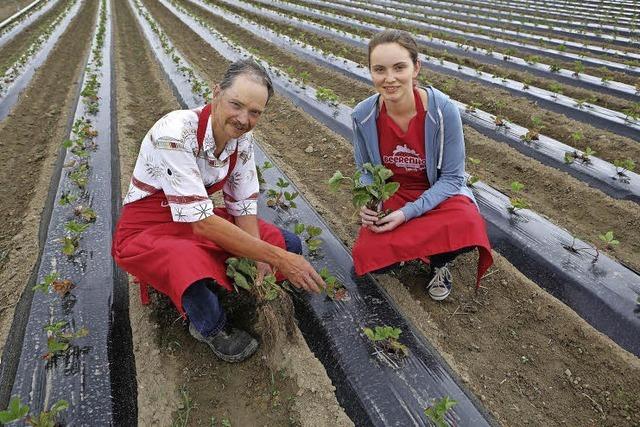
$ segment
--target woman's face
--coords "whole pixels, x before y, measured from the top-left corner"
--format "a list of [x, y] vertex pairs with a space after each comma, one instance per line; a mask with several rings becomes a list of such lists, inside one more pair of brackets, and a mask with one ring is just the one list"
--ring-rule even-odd
[[412, 62], [409, 51], [397, 43], [385, 43], [375, 47], [371, 53], [370, 62], [370, 70], [374, 87], [381, 95], [384, 101], [398, 101], [407, 96], [413, 96], [413, 81], [417, 78], [420, 68], [419, 61], [416, 65]]

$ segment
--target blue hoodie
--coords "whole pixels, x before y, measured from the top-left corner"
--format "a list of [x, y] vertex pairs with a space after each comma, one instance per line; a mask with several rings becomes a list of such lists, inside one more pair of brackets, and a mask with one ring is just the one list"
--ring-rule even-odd
[[[425, 131], [426, 176], [431, 186], [418, 199], [405, 205], [401, 210], [405, 214], [406, 221], [419, 216], [432, 209], [450, 197], [461, 194], [466, 196], [476, 203], [472, 193], [466, 184], [465, 163], [465, 150], [461, 118], [457, 106], [451, 102], [448, 96], [433, 87], [429, 86], [424, 88], [428, 95], [428, 110], [425, 116]], [[381, 164], [376, 122], [378, 115], [378, 100], [380, 95], [376, 94], [362, 101], [352, 111], [353, 127], [353, 141], [355, 161], [359, 169], [364, 163]], [[373, 177], [366, 171], [362, 176], [361, 181], [365, 186], [373, 182]]]

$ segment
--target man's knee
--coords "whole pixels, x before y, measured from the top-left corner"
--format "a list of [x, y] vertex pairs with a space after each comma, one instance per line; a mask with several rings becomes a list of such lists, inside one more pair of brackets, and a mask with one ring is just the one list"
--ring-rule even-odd
[[289, 231], [284, 229], [280, 229], [281, 232], [285, 241], [285, 247], [287, 251], [298, 254], [302, 254], [302, 244], [301, 240], [299, 236]]

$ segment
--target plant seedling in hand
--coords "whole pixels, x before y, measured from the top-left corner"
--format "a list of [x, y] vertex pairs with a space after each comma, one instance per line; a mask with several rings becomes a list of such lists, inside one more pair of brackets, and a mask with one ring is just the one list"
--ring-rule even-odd
[[363, 332], [374, 345], [378, 346], [383, 350], [388, 353], [395, 356], [404, 357], [408, 355], [409, 351], [407, 347], [399, 342], [398, 340], [402, 332], [399, 328], [384, 325], [374, 327], [374, 329], [363, 327]]
[[342, 301], [348, 299], [348, 295], [346, 287], [332, 275], [330, 273], [328, 269], [325, 267], [319, 271], [319, 274], [326, 283], [326, 293], [329, 298], [335, 301]]
[[234, 286], [242, 288], [254, 294], [258, 299], [270, 301], [274, 300], [279, 297], [282, 289], [276, 282], [275, 274], [270, 274], [264, 277], [260, 284], [257, 283], [257, 267], [255, 261], [245, 258], [239, 258], [231, 257], [226, 260], [227, 268], [226, 273], [234, 282]]
[[433, 405], [429, 407], [424, 410], [425, 415], [438, 427], [447, 427], [450, 425], [446, 422], [445, 417], [449, 410], [453, 408], [458, 402], [448, 396], [446, 396], [441, 399], [435, 401]]
[[[510, 213], [515, 214], [520, 209], [524, 209], [528, 208], [528, 204], [524, 199], [516, 197], [512, 197], [510, 200], [511, 205], [507, 208]], [[524, 185], [516, 181], [511, 183], [511, 189], [513, 193], [518, 194], [524, 187]]]
[[[328, 183], [332, 191], [337, 191], [346, 180], [351, 183], [353, 197], [352, 202], [356, 208], [360, 208], [364, 206], [374, 211], [378, 211], [383, 201], [387, 200], [399, 189], [400, 184], [396, 182], [387, 182], [387, 180], [393, 176], [393, 172], [382, 165], [373, 165], [369, 163], [365, 163], [361, 170], [356, 171], [352, 177], [346, 177], [340, 171], [336, 171]], [[364, 172], [369, 173], [373, 179], [372, 184], [365, 185], [360, 182]], [[389, 210], [378, 213], [379, 219], [389, 214]]]

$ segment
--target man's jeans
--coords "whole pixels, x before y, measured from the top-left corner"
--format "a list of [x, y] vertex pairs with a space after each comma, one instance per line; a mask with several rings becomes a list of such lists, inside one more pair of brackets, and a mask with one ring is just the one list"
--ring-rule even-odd
[[[215, 335], [224, 328], [226, 321], [226, 317], [217, 296], [214, 292], [215, 282], [211, 279], [202, 279], [189, 286], [183, 295], [182, 299], [183, 307], [190, 321], [198, 332], [204, 337], [209, 337]], [[280, 228], [285, 241], [286, 250], [298, 254], [302, 254], [302, 244], [300, 239], [296, 234]]]

